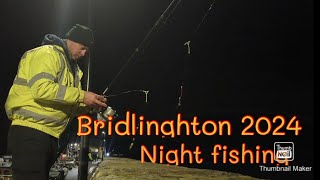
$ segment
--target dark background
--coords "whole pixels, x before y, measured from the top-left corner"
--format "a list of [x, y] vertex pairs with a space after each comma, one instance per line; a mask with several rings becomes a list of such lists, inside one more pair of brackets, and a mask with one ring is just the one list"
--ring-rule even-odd
[[[39, 45], [45, 34], [52, 33], [62, 37], [72, 25], [78, 23], [90, 26], [95, 32], [95, 44], [91, 54], [91, 73], [90, 90], [101, 94], [114, 78], [124, 64], [130, 60], [126, 67], [110, 88], [107, 94], [116, 94], [131, 90], [149, 90], [148, 103], [145, 103], [144, 92], [135, 92], [109, 98], [109, 105], [118, 110], [119, 119], [123, 118], [127, 110], [144, 116], [148, 120], [156, 119], [160, 122], [169, 119], [175, 119], [178, 112], [182, 113], [184, 119], [192, 121], [193, 116], [198, 116], [200, 123], [209, 120], [229, 120], [232, 125], [232, 136], [183, 136], [173, 139], [154, 136], [137, 136], [134, 147], [129, 153], [132, 158], [140, 159], [140, 144], [150, 147], [155, 144], [164, 145], [168, 150], [179, 148], [183, 142], [191, 149], [200, 145], [205, 162], [201, 164], [185, 165], [191, 167], [216, 169], [240, 173], [262, 178], [274, 179], [285, 176], [313, 177], [313, 172], [260, 172], [258, 164], [213, 164], [210, 154], [215, 143], [225, 145], [232, 149], [241, 149], [241, 144], [245, 143], [254, 151], [257, 144], [263, 149], [273, 149], [273, 142], [286, 141], [295, 143], [295, 159], [290, 165], [313, 166], [314, 83], [313, 38], [313, 1], [283, 0], [216, 0], [210, 11], [208, 11], [212, 1], [206, 0], [202, 1], [182, 0], [165, 22], [161, 22], [145, 41], [139, 52], [130, 58], [132, 54], [142, 41], [160, 16], [170, 4], [171, 0], [112, 0], [106, 1], [98, 0], [90, 2], [86, 0], [33, 0], [29, 1], [5, 0], [0, 7], [1, 33], [1, 97], [0, 154], [6, 154], [6, 136], [10, 122], [7, 118], [4, 109], [5, 100], [15, 75], [20, 58], [25, 51]], [[263, 115], [271, 119], [278, 114], [284, 116], [287, 122], [295, 115], [303, 128], [298, 137], [291, 131], [286, 131], [286, 136], [263, 136], [256, 134], [250, 137], [240, 136], [241, 132], [248, 122], [241, 124], [241, 118], [246, 115], [250, 115], [257, 119]], [[114, 137], [114, 143], [118, 143], [117, 147], [127, 146], [132, 137]], [[183, 85], [182, 106], [177, 107], [181, 84]], [[191, 55], [187, 55], [187, 48], [184, 43], [191, 40]], [[77, 127], [74, 123], [68, 132], [75, 135]], [[273, 129], [280, 124], [275, 122]], [[85, 60], [80, 65], [84, 68]]]

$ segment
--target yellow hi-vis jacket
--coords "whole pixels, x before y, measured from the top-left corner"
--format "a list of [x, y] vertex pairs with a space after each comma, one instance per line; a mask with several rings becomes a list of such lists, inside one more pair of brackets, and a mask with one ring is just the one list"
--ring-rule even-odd
[[28, 51], [23, 55], [19, 64], [18, 71], [8, 95], [5, 105], [5, 107], [8, 118], [12, 120], [12, 125], [17, 125], [24, 126], [36, 129], [53, 136], [59, 138], [61, 134], [65, 129], [69, 121], [71, 120], [83, 110], [87, 109], [83, 103], [84, 96], [84, 92], [81, 88], [80, 80], [83, 74], [77, 65], [75, 69], [75, 77], [73, 77], [70, 65], [62, 47], [54, 45], [44, 45]]

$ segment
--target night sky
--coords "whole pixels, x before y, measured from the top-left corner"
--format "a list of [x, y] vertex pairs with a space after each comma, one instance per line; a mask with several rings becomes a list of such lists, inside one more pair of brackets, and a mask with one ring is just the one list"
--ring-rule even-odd
[[[20, 58], [26, 50], [39, 46], [44, 35], [51, 33], [62, 37], [76, 23], [87, 25], [93, 29], [95, 36], [95, 44], [91, 53], [90, 90], [100, 94], [109, 86], [108, 95], [113, 95], [132, 90], [149, 90], [147, 104], [143, 92], [137, 91], [108, 98], [109, 105], [116, 109], [119, 115], [118, 119], [124, 119], [126, 110], [140, 115], [145, 115], [145, 119], [162, 121], [170, 119], [176, 119], [177, 113], [181, 113], [183, 118], [191, 122], [194, 116], [198, 116], [199, 122], [225, 120], [229, 120], [232, 125], [232, 136], [182, 136], [174, 138], [154, 136], [137, 136], [134, 149], [129, 156], [140, 159], [140, 146], [164, 145], [168, 150], [180, 148], [181, 143], [186, 143], [190, 149], [200, 145], [205, 162], [201, 164], [185, 165], [192, 167], [218, 169], [246, 174], [258, 177], [275, 179], [281, 176], [295, 175], [312, 177], [313, 172], [260, 172], [258, 164], [213, 164], [210, 154], [214, 145], [219, 143], [237, 149], [241, 149], [241, 144], [245, 143], [253, 149], [258, 144], [263, 149], [273, 149], [273, 142], [293, 142], [295, 146], [295, 158], [291, 165], [313, 166], [314, 83], [313, 38], [313, 1], [283, 0], [216, 0], [213, 5], [211, 0], [196, 1], [188, 0], [175, 1], [168, 10], [157, 26], [153, 27], [172, 1], [168, 0], [97, 0], [89, 2], [88, 0], [30, 0], [26, 1], [4, 0], [0, 8], [1, 56], [1, 125], [0, 154], [4, 154], [6, 147], [6, 136], [10, 122], [7, 118], [4, 109], [4, 103], [15, 75]], [[249, 114], [256, 120], [263, 115], [271, 119], [281, 114], [287, 122], [295, 115], [303, 128], [297, 137], [293, 131], [286, 130], [284, 126], [281, 130], [286, 132], [285, 136], [260, 135], [256, 133], [254, 136], [240, 136], [241, 132], [250, 122], [241, 123], [241, 118]], [[128, 137], [117, 137], [118, 143], [127, 142]], [[191, 53], [187, 53], [186, 41], [190, 41]], [[79, 64], [86, 72], [85, 59]], [[125, 64], [125, 68], [115, 80], [116, 75]], [[181, 106], [178, 106], [178, 100], [181, 93], [182, 86]], [[272, 131], [279, 125], [278, 121], [272, 125]], [[262, 123], [261, 130], [265, 129], [266, 124]], [[134, 54], [137, 47], [141, 48]]]

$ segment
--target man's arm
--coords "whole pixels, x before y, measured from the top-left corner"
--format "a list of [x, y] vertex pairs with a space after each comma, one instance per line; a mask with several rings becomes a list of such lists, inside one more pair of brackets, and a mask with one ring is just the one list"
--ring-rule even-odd
[[31, 93], [35, 100], [41, 101], [62, 103], [66, 104], [70, 104], [83, 103], [90, 107], [98, 109], [104, 107], [108, 107], [105, 103], [107, 99], [102, 96], [91, 92], [81, 90], [75, 87], [70, 87], [61, 85], [56, 82], [58, 77], [58, 73], [62, 71], [59, 57], [55, 55], [49, 47], [45, 47], [40, 49], [39, 49], [33, 57], [29, 62], [28, 83], [31, 90]]
[[44, 47], [35, 52], [35, 53], [31, 60], [28, 61], [29, 69], [27, 73], [28, 84], [31, 90], [31, 93], [35, 100], [42, 101], [49, 101], [67, 104], [73, 104], [77, 103], [84, 102], [84, 91], [74, 87], [70, 87], [58, 84], [57, 82], [58, 76], [57, 78], [59, 72], [62, 71], [59, 56], [56, 55], [50, 47]]

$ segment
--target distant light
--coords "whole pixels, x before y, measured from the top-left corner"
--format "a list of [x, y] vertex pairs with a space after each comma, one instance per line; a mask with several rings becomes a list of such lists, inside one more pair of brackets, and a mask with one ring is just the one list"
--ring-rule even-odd
[[106, 153], [106, 156], [109, 157], [110, 153]]
[[107, 140], [104, 139], [103, 141], [105, 142]]
[[104, 130], [103, 132], [102, 130], [102, 134], [105, 134]]
[[74, 146], [77, 146], [79, 144], [75, 143]]

